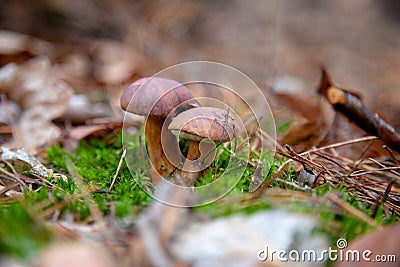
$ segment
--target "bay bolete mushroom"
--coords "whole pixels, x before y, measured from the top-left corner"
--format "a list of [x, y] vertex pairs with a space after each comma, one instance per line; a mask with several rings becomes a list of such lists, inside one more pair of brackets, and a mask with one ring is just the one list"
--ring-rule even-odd
[[[233, 111], [212, 107], [199, 107], [187, 110], [179, 114], [173, 119], [168, 128], [173, 134], [182, 138], [190, 141], [189, 147], [185, 162], [183, 165], [181, 175], [186, 186], [192, 186], [199, 176], [201, 170], [205, 169], [204, 163], [210, 155], [211, 152], [214, 151], [216, 145], [226, 142], [238, 135], [243, 131], [243, 125], [238, 117]], [[212, 144], [205, 149], [200, 146], [203, 144]]]
[[167, 130], [162, 128], [168, 115], [176, 108], [183, 110], [191, 108], [194, 102], [188, 100], [192, 100], [192, 95], [186, 86], [176, 81], [168, 79], [155, 77], [149, 77], [147, 78], [142, 78], [130, 84], [124, 91], [121, 97], [120, 102], [122, 109], [128, 112], [148, 117], [145, 124], [145, 134], [147, 149], [151, 163], [158, 174], [151, 173], [152, 179], [156, 181], [160, 179], [160, 175], [164, 177], [170, 174], [175, 168], [169, 161], [163, 152], [163, 148], [161, 140], [161, 135], [163, 135], [163, 140], [173, 140], [174, 136]]

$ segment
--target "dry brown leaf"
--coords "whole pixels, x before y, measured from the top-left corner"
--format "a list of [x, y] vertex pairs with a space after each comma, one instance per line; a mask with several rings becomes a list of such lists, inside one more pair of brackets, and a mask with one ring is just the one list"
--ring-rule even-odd
[[87, 53], [79, 52], [72, 52], [74, 53], [69, 53], [60, 59], [60, 62], [56, 64], [52, 67], [52, 76], [60, 79], [70, 84], [75, 87], [76, 86], [87, 88], [86, 87], [94, 82], [94, 78], [91, 73], [92, 69], [92, 63], [90, 58]]
[[291, 125], [288, 133], [278, 141], [282, 144], [288, 144], [294, 147], [296, 151], [303, 151], [311, 148], [319, 144], [324, 138], [330, 130], [335, 117], [335, 114], [328, 104], [321, 100], [321, 98], [317, 96], [312, 96], [304, 94], [276, 94], [275, 96], [277, 100], [291, 110], [296, 115], [293, 115]]
[[83, 125], [75, 127], [70, 133], [70, 137], [76, 140], [80, 140], [88, 136], [105, 130], [114, 128], [115, 127], [121, 127], [122, 123], [120, 124], [113, 124], [115, 125], [107, 124], [103, 124], [87, 125]]
[[2, 101], [0, 104], [0, 125], [5, 124], [10, 124], [15, 120], [16, 120], [20, 117], [21, 111], [20, 107], [13, 101]]
[[17, 79], [19, 68], [17, 64], [13, 63], [10, 63], [0, 68], [0, 91], [4, 88], [10, 87], [14, 85], [16, 79]]
[[[345, 249], [343, 254], [346, 255], [346, 251], [355, 250], [359, 251], [362, 256], [362, 253], [367, 250], [371, 250], [371, 254], [367, 257], [374, 260], [374, 261], [367, 261], [362, 259], [359, 261], [344, 261], [338, 262], [333, 266], [338, 267], [353, 267], [364, 266], [373, 267], [384, 266], [391, 267], [399, 266], [398, 260], [400, 259], [400, 224], [390, 227], [382, 228], [369, 233], [356, 239], [350, 243], [350, 246]], [[378, 255], [384, 255], [385, 257], [391, 255], [395, 255], [395, 262], [383, 262], [375, 261], [375, 257]]]
[[138, 69], [143, 62], [141, 54], [126, 44], [120, 42], [109, 40], [101, 40], [96, 42], [93, 48], [93, 56], [96, 62], [95, 75], [98, 81], [113, 85], [118, 85], [128, 80]]
[[27, 35], [11, 31], [4, 30], [0, 30], [0, 54], [5, 55], [11, 55], [19, 53], [23, 51], [28, 51], [32, 53], [37, 55], [48, 54], [53, 50], [53, 45], [49, 42]]
[[42, 164], [39, 160], [32, 155], [27, 152], [24, 148], [20, 148], [15, 151], [13, 151], [5, 147], [0, 147], [0, 161], [19, 161], [28, 164], [30, 168], [29, 172], [33, 175], [39, 176], [44, 178], [48, 178], [52, 176], [57, 179], [61, 179], [65, 181], [68, 180], [66, 176], [62, 174], [56, 173], [51, 169], [49, 169]]
[[109, 105], [101, 102], [92, 102], [87, 95], [81, 94], [74, 94], [68, 103], [68, 107], [66, 111], [59, 119], [63, 121], [67, 120], [74, 124], [82, 124], [86, 123], [88, 119], [99, 118], [109, 117], [114, 115]]
[[122, 122], [120, 123], [111, 123], [101, 124], [85, 125], [81, 125], [76, 127], [69, 131], [69, 133], [62, 142], [63, 144], [64, 149], [71, 152], [75, 151], [75, 150], [79, 145], [80, 140], [81, 140], [91, 135], [101, 133], [105, 131], [114, 129], [120, 127], [122, 127]]
[[1, 185], [0, 186], [0, 191], [6, 190], [6, 192], [4, 194], [5, 196], [16, 199], [19, 198], [21, 198], [25, 195], [21, 192], [20, 192], [13, 190], [7, 190], [7, 188]]
[[0, 79], [0, 92], [6, 93], [7, 97], [17, 103], [23, 110], [20, 118], [17, 124], [19, 128], [22, 140], [22, 144], [15, 144], [15, 145], [24, 147], [28, 150], [32, 151], [36, 148], [58, 137], [61, 133], [60, 129], [50, 121], [60, 116], [66, 111], [69, 100], [73, 94], [73, 89], [66, 83], [50, 76], [51, 63], [47, 57], [41, 56], [28, 61], [20, 66], [10, 65], [5, 66], [6, 71], [2, 72], [13, 76], [8, 79]]
[[[308, 150], [315, 146], [321, 146], [355, 138], [365, 136], [367, 133], [352, 123], [341, 114], [336, 112], [326, 100], [321, 97], [315, 95], [299, 94], [279, 94], [275, 93], [273, 96], [277, 103], [287, 109], [290, 115], [291, 125], [288, 133], [278, 141], [282, 144], [289, 144], [297, 151], [303, 151]], [[359, 157], [367, 145], [358, 143], [345, 147], [337, 148], [337, 152], [346, 157], [355, 159]], [[368, 157], [374, 157], [388, 154], [382, 147], [383, 143], [377, 139], [371, 146], [365, 155]], [[279, 111], [283, 110], [281, 106]]]

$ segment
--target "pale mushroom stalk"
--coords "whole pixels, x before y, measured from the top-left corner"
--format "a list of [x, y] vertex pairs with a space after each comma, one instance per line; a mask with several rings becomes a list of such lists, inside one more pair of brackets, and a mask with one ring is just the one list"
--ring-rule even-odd
[[[189, 147], [185, 162], [183, 164], [181, 175], [186, 186], [192, 186], [200, 176], [202, 170], [204, 170], [211, 162], [209, 158], [211, 155], [210, 151], [214, 150], [215, 146], [228, 141], [232, 138], [241, 133], [243, 128], [239, 118], [223, 109], [210, 107], [199, 107], [187, 110], [179, 114], [173, 119], [168, 128], [175, 135], [190, 141]], [[211, 147], [204, 147], [202, 146], [210, 143]]]
[[[207, 159], [203, 157], [209, 157], [213, 155], [210, 152], [211, 149], [214, 149], [214, 144], [210, 143], [203, 142], [202, 145], [207, 144], [211, 146], [209, 148], [205, 147], [199, 148], [201, 147], [200, 142], [201, 141], [191, 140], [189, 146], [185, 162], [184, 162], [181, 174], [185, 182], [185, 184], [190, 186], [194, 184], [198, 179], [200, 177], [201, 171], [183, 171], [186, 169], [194, 170], [202, 165]], [[201, 160], [200, 162], [196, 162], [196, 160]]]
[[189, 160], [193, 160], [198, 159], [200, 158], [201, 154], [199, 147], [200, 143], [199, 141], [190, 141], [190, 142], [186, 158]]
[[[191, 162], [192, 161], [200, 158], [201, 154], [199, 148], [199, 142], [197, 141], [191, 141], [189, 147], [187, 157], [186, 155], [187, 160], [185, 160], [185, 162], [183, 166], [183, 169], [189, 169], [187, 168], [193, 169]], [[195, 181], [197, 181], [200, 175], [200, 172], [196, 171], [192, 172], [183, 171], [182, 170], [181, 175], [185, 184], [189, 186], [193, 185]]]

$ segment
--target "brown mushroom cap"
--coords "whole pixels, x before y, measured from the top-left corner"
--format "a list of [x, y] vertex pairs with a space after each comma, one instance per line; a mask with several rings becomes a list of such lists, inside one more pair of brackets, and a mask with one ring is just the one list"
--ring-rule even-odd
[[173, 119], [168, 128], [174, 135], [178, 135], [185, 139], [196, 141], [199, 141], [203, 139], [210, 139], [214, 141], [218, 141], [225, 142], [238, 135], [244, 130], [240, 118], [231, 110], [229, 110], [211, 107], [199, 107], [187, 110], [179, 114]]
[[[187, 87], [173, 80], [155, 77], [145, 77], [147, 78], [142, 78], [130, 84], [124, 91], [121, 97], [120, 102], [122, 109], [138, 115], [148, 116], [167, 117], [172, 110], [185, 101], [192, 99], [192, 95]], [[185, 109], [189, 108], [190, 103], [188, 103], [182, 108]]]

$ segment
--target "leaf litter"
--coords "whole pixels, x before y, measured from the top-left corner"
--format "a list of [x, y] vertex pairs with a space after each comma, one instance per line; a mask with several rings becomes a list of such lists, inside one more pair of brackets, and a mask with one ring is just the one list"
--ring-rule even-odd
[[[235, 257], [237, 251], [246, 252], [248, 248], [242, 246], [241, 229], [280, 228], [263, 222], [269, 221], [268, 216], [262, 219], [260, 225], [250, 225], [254, 219], [266, 215], [258, 210], [247, 216], [235, 215], [216, 219], [198, 213], [166, 206], [154, 201], [136, 217], [117, 220], [113, 214], [104, 214], [93, 204], [99, 189], [96, 183], [84, 179], [75, 165], [69, 159], [65, 160], [69, 174], [57, 174], [43, 163], [43, 151], [49, 146], [60, 142], [67, 151], [76, 151], [80, 143], [91, 136], [100, 136], [105, 142], [122, 127], [122, 115], [118, 101], [120, 92], [128, 83], [186, 58], [197, 58], [206, 55], [215, 60], [220, 60], [251, 72], [262, 85], [265, 78], [265, 70], [260, 74], [261, 62], [274, 53], [255, 49], [245, 56], [238, 52], [253, 44], [249, 41], [252, 35], [261, 36], [255, 27], [249, 27], [239, 19], [232, 22], [233, 27], [244, 27], [246, 35], [235, 43], [223, 33], [230, 33], [221, 23], [246, 7], [255, 20], [266, 17], [266, 12], [274, 12], [273, 3], [264, 13], [238, 3], [227, 8], [228, 14], [195, 2], [182, 2], [166, 5], [136, 3], [116, 6], [108, 2], [98, 6], [86, 2], [86, 8], [77, 8], [77, 0], [66, 5], [58, 1], [50, 3], [44, 0], [38, 6], [45, 5], [51, 15], [67, 18], [60, 24], [47, 24], [48, 32], [39, 34], [43, 39], [20, 33], [18, 29], [0, 32], [0, 91], [2, 95], [0, 123], [2, 152], [1, 156], [0, 197], [4, 203], [10, 203], [15, 199], [24, 205], [37, 224], [45, 223], [60, 242], [44, 250], [38, 260], [45, 265], [82, 257], [81, 250], [88, 258], [78, 262], [109, 266], [188, 266], [209, 266], [210, 259], [218, 259], [217, 263], [230, 264], [228, 255]], [[326, 20], [346, 4], [328, 2], [326, 12], [316, 12], [322, 7], [315, 7], [305, 12], [293, 12], [292, 7], [282, 8], [293, 15], [282, 32], [283, 41], [277, 54], [285, 53], [280, 66], [283, 75], [272, 83], [274, 88], [263, 88], [271, 97], [272, 107], [278, 119], [291, 120], [288, 132], [279, 139], [278, 153], [283, 157], [267, 181], [263, 162], [254, 163], [250, 187], [263, 183], [257, 191], [248, 195], [229, 196], [216, 204], [215, 208], [233, 205], [235, 210], [247, 210], [266, 203], [278, 209], [293, 205], [297, 202], [310, 203], [322, 209], [328, 207], [334, 216], [356, 218], [372, 229], [381, 227], [380, 220], [400, 213], [399, 155], [372, 133], [365, 132], [333, 109], [321, 96], [311, 94], [307, 88], [317, 85], [311, 74], [319, 75], [311, 56], [323, 47], [304, 48], [306, 43], [316, 37], [307, 28], [308, 22], [303, 18], [312, 16], [323, 25], [330, 25], [334, 21], [342, 28], [347, 20]], [[382, 55], [374, 54], [370, 48], [380, 46], [377, 38], [347, 57], [346, 45], [338, 46], [336, 40], [330, 37], [330, 44], [324, 48], [318, 62], [328, 62], [328, 70], [333, 73], [336, 80], [360, 89], [365, 89], [354, 77], [369, 85], [360, 95], [370, 95], [374, 90], [369, 84], [379, 83], [378, 88], [398, 87], [399, 81], [392, 73], [396, 73], [398, 56], [393, 49], [382, 49]], [[57, 205], [48, 207], [52, 199], [39, 203], [44, 209], [35, 214], [24, 201], [24, 193], [37, 191], [39, 187], [57, 188], [49, 178], [58, 175], [64, 179], [76, 181], [77, 191]], [[377, 101], [364, 103], [373, 110], [381, 110], [394, 128], [398, 127], [396, 89], [386, 89]], [[75, 200], [84, 202], [90, 207], [90, 216], [81, 222], [72, 215], [60, 216], [61, 210]], [[368, 66], [369, 61], [380, 56], [389, 62], [376, 71], [369, 67], [364, 72], [351, 70], [349, 66]], [[250, 254], [235, 262], [263, 267]], [[380, 24], [383, 33], [392, 33], [380, 19], [374, 24], [366, 23], [371, 31]], [[19, 4], [8, 4], [4, 10], [17, 10], [16, 16], [24, 15]], [[117, 164], [109, 178], [118, 182], [121, 165]], [[42, 17], [31, 21], [39, 30], [43, 25]], [[362, 41], [369, 34], [360, 29], [355, 33]], [[349, 9], [363, 9], [363, 3], [355, 1]], [[139, 128], [142, 120], [132, 117], [133, 128]], [[26, 16], [36, 15], [34, 7], [27, 7]], [[107, 14], [109, 10], [118, 14], [113, 22]], [[301, 230], [302, 221], [308, 218], [298, 218], [296, 230]], [[340, 191], [320, 194], [326, 187]], [[205, 254], [193, 249], [198, 241]], [[358, 17], [361, 22], [369, 21], [368, 14]], [[67, 32], [61, 39], [57, 25]], [[248, 243], [264, 243], [266, 239], [254, 239]], [[300, 29], [304, 36], [287, 34]], [[345, 43], [351, 38], [347, 35], [337, 39]], [[262, 132], [255, 136], [271, 142]], [[167, 187], [164, 193], [177, 198]], [[21, 161], [29, 166], [27, 173], [21, 165]], [[393, 43], [397, 43], [395, 34], [389, 35]], [[241, 227], [235, 228], [233, 221], [240, 222]], [[219, 233], [222, 239], [211, 242]], [[217, 250], [226, 255], [214, 256]], [[98, 254], [105, 257], [98, 263]], [[175, 16], [177, 8], [184, 11]], [[122, 157], [123, 149], [114, 161]], [[264, 43], [254, 38], [253, 43]], [[327, 225], [335, 227], [333, 220]], [[360, 202], [349, 204], [353, 199]], [[223, 230], [217, 231], [219, 223]], [[73, 241], [64, 243], [67, 238]], [[232, 246], [226, 246], [231, 240]]]

